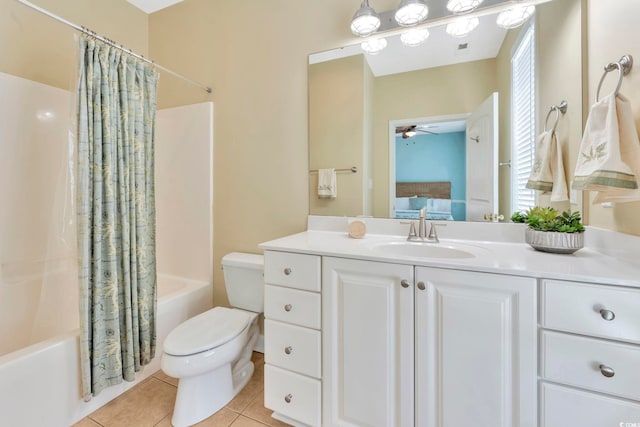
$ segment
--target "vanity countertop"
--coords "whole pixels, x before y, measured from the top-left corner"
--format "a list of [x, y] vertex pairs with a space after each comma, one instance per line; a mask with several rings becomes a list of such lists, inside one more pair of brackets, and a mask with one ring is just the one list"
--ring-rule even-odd
[[421, 245], [438, 245], [455, 248], [460, 247], [473, 253], [476, 257], [468, 258], [432, 258], [402, 255], [380, 251], [376, 246], [391, 242], [400, 243], [406, 241], [406, 236], [386, 234], [367, 234], [363, 239], [351, 239], [345, 231], [310, 230], [263, 243], [258, 246], [264, 250], [285, 251], [326, 256], [331, 256], [432, 267], [515, 275], [551, 279], [577, 281], [636, 287], [640, 287], [640, 261], [634, 261], [626, 257], [614, 256], [594, 248], [586, 247], [570, 255], [544, 253], [535, 250], [525, 243], [506, 241], [470, 240], [440, 238], [440, 243], [417, 243]]

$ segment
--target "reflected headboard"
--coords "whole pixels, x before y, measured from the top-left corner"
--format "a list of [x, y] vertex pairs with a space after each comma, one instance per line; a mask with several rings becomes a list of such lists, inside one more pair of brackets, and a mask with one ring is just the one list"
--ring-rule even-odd
[[414, 196], [441, 199], [451, 199], [451, 182], [396, 182], [396, 197], [412, 197]]

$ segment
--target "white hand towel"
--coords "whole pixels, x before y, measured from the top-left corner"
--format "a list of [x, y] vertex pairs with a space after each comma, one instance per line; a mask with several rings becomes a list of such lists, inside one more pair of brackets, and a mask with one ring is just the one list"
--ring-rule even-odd
[[568, 194], [561, 148], [557, 141], [557, 137], [553, 129], [540, 134], [536, 141], [535, 150], [535, 157], [533, 169], [529, 179], [526, 185], [526, 188], [542, 191], [546, 193], [551, 192], [551, 196], [550, 200], [553, 202], [559, 202], [568, 200]]
[[624, 96], [611, 94], [592, 106], [587, 122], [576, 167], [573, 188], [581, 190], [600, 191], [592, 203], [613, 202], [628, 202], [640, 200], [640, 189], [638, 189], [637, 177], [640, 173], [640, 145], [630, 104]]
[[318, 169], [318, 198], [337, 198], [337, 181], [335, 169]]

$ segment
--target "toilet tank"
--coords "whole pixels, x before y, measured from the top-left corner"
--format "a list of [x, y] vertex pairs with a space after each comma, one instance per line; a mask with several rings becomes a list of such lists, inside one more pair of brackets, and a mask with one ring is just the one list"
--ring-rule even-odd
[[263, 280], [264, 260], [262, 255], [235, 252], [225, 255], [222, 259], [222, 265], [226, 290], [230, 304], [234, 307], [250, 311], [259, 313], [263, 312], [264, 306], [264, 284]]

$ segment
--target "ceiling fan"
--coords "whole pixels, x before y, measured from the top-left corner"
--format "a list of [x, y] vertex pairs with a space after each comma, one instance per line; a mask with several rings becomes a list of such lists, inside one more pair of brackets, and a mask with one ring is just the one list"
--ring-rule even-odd
[[411, 125], [407, 126], [400, 126], [396, 127], [396, 136], [401, 135], [403, 139], [407, 139], [414, 136], [419, 132], [429, 134], [438, 135], [438, 133], [428, 130], [428, 125]]

